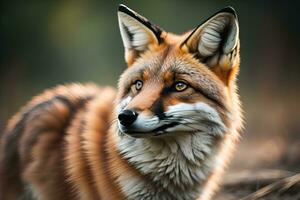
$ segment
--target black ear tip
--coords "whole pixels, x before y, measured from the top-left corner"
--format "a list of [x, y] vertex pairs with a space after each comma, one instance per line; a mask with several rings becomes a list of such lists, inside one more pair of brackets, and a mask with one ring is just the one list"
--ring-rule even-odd
[[237, 16], [237, 14], [234, 8], [230, 6], [228, 6], [224, 8], [219, 11], [219, 13], [224, 12], [229, 13], [235, 16], [236, 18]]
[[131, 17], [136, 17], [137, 13], [129, 8], [125, 5], [123, 4], [119, 4], [118, 11], [118, 12], [122, 12], [127, 14], [128, 15], [133, 16]]
[[119, 4], [118, 11], [124, 12], [128, 12], [129, 10], [129, 8], [123, 4]]

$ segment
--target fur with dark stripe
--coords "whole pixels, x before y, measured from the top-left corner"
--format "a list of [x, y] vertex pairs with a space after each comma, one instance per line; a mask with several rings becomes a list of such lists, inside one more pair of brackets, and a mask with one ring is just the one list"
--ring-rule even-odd
[[[36, 196], [43, 196], [43, 200], [51, 197], [53, 199], [74, 199], [73, 186], [67, 182], [65, 159], [64, 155], [67, 151], [65, 139], [69, 130], [74, 126], [73, 130], [78, 137], [81, 137], [82, 129], [84, 129], [84, 115], [86, 112], [86, 107], [89, 102], [97, 97], [101, 96], [102, 90], [93, 85], [82, 86], [77, 84], [62, 86], [47, 91], [41, 95], [36, 97], [17, 114], [10, 121], [7, 128], [1, 138], [0, 171], [0, 199], [15, 199], [19, 198], [32, 199]], [[44, 187], [46, 188], [42, 194], [37, 194], [30, 189], [35, 187], [40, 188], [42, 192]], [[40, 152], [35, 152], [35, 148], [41, 148]], [[79, 119], [79, 126], [77, 123]], [[70, 154], [74, 152], [69, 151]]]

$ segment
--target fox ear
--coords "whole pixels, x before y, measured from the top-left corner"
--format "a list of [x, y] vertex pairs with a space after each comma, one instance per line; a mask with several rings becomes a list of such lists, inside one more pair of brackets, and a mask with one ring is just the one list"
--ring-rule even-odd
[[126, 6], [121, 4], [118, 10], [118, 16], [119, 26], [123, 43], [125, 50], [125, 59], [129, 67], [137, 58], [138, 58], [140, 54], [147, 50], [151, 45], [159, 45], [162, 41], [161, 36], [162, 30], [158, 26], [151, 24], [148, 20]]
[[181, 48], [187, 48], [188, 52], [194, 54], [200, 61], [200, 62], [204, 63], [220, 77], [224, 82], [228, 83], [228, 79], [232, 76], [232, 71], [236, 72], [238, 70], [231, 70], [239, 65], [239, 29], [237, 17], [236, 13], [234, 9], [230, 7], [226, 7], [215, 14], [202, 24], [195, 28], [192, 32], [181, 45]]

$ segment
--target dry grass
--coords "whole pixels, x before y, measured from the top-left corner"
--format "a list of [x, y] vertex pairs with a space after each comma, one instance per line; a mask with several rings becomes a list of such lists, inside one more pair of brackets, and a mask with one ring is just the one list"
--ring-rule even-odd
[[258, 171], [246, 171], [235, 173], [228, 174], [225, 178], [222, 189], [216, 196], [216, 200], [234, 200], [238, 199], [243, 200], [300, 200], [300, 173], [293, 173], [288, 171], [276, 170], [260, 170]]

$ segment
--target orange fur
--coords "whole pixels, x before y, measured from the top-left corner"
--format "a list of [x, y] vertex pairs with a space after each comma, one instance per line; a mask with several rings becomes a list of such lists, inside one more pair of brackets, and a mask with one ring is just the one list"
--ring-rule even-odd
[[[179, 36], [174, 34], [163, 31], [160, 34], [161, 43], [157, 45], [155, 37], [150, 38], [147, 49], [137, 51], [133, 49], [127, 49], [126, 60], [129, 68], [121, 76], [118, 92], [108, 87], [103, 88], [90, 84], [85, 85], [75, 84], [55, 87], [34, 98], [25, 106], [9, 121], [5, 132], [0, 141], [0, 200], [11, 200], [20, 198], [47, 199], [88, 199], [95, 200], [102, 199], [117, 200], [129, 198], [120, 181], [120, 177], [143, 181], [150, 185], [154, 183], [150, 174], [143, 174], [134, 163], [129, 162], [120, 151], [118, 145], [121, 138], [118, 134], [118, 129], [116, 125], [117, 115], [115, 107], [126, 97], [131, 95], [132, 99], [125, 109], [134, 109], [148, 116], [155, 115], [154, 107], [160, 104], [162, 110], [167, 110], [169, 106], [176, 105], [183, 102], [189, 104], [201, 102], [209, 106], [216, 111], [227, 128], [224, 137], [216, 137], [212, 149], [216, 158], [214, 167], [204, 182], [198, 184], [204, 189], [198, 195], [201, 200], [210, 199], [217, 188], [223, 173], [231, 157], [239, 137], [243, 124], [239, 98], [237, 92], [236, 77], [239, 70], [239, 41], [235, 50], [236, 54], [232, 63], [211, 66], [198, 58], [185, 41], [192, 31]], [[171, 88], [176, 79], [184, 80], [192, 86], [180, 93], [167, 91], [169, 95], [164, 95], [165, 88]], [[172, 144], [176, 139], [169, 136], [160, 140], [149, 138], [156, 145], [162, 143], [166, 145]], [[138, 91], [133, 88], [135, 79], [144, 79], [143, 90]], [[178, 76], [174, 71], [174, 67], [180, 70], [189, 69]], [[195, 73], [199, 75], [197, 79]]]

